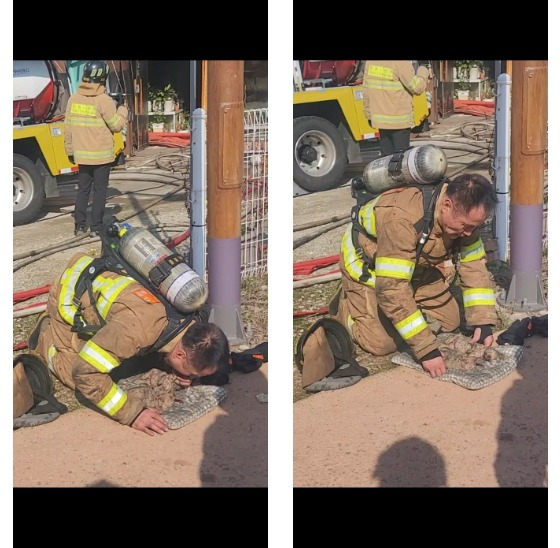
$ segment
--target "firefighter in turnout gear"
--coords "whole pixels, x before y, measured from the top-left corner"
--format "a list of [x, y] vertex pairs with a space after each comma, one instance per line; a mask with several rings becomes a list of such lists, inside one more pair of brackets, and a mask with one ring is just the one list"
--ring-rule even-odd
[[[143, 353], [159, 342], [169, 322], [165, 307], [155, 295], [131, 277], [108, 271], [98, 273], [91, 284], [92, 293], [84, 291], [80, 298], [75, 297], [79, 275], [89, 268], [94, 258], [80, 252], [72, 257], [59, 280], [51, 286], [46, 311], [40, 318], [28, 344], [30, 351], [45, 362], [52, 373], [67, 387], [76, 390], [110, 418], [151, 435], [168, 431], [160, 410], [146, 407], [140, 399], [127, 395], [111, 377], [111, 373], [124, 360]], [[193, 319], [177, 334], [157, 351], [165, 355], [165, 370], [171, 370], [176, 376], [176, 383], [181, 387], [189, 386], [195, 379], [215, 374], [223, 366], [227, 367], [230, 354], [228, 339], [217, 325]], [[88, 337], [75, 329], [75, 315], [80, 315], [88, 326], [94, 326]]]
[[389, 190], [362, 206], [357, 217], [359, 231], [352, 222], [343, 236], [340, 258], [342, 275], [341, 292], [333, 301], [330, 312], [346, 326], [355, 342], [366, 351], [376, 355], [386, 355], [407, 345], [431, 377], [439, 377], [446, 372], [445, 362], [438, 348], [437, 326], [447, 333], [460, 327], [460, 306], [450, 291], [450, 285], [458, 274], [467, 326], [474, 330], [471, 342], [491, 345], [494, 339], [491, 329], [497, 322], [493, 284], [486, 266], [486, 255], [478, 229], [493, 213], [497, 200], [494, 188], [485, 177], [475, 174], [464, 174], [442, 184], [433, 212], [433, 226], [425, 243], [418, 254], [418, 227], [425, 216], [422, 191], [415, 187], [406, 187]]
[[105, 85], [109, 72], [109, 65], [104, 61], [90, 61], [85, 65], [82, 80], [76, 92], [70, 98], [66, 107], [64, 141], [65, 151], [71, 162], [79, 165], [78, 190], [75, 206], [75, 235], [87, 232], [86, 221], [88, 200], [93, 185], [93, 202], [91, 216], [91, 228], [94, 233], [102, 230], [110, 171], [115, 162], [113, 134], [121, 131], [127, 125], [129, 110], [124, 104], [117, 107], [113, 99], [107, 94]]
[[428, 80], [432, 74], [426, 66], [419, 66], [416, 73], [411, 61], [375, 61], [367, 60], [364, 68], [363, 87], [363, 105], [365, 115], [373, 127], [379, 130], [380, 147], [382, 155], [386, 156], [395, 152], [409, 147], [411, 130], [414, 126], [413, 102], [412, 97], [425, 91]]

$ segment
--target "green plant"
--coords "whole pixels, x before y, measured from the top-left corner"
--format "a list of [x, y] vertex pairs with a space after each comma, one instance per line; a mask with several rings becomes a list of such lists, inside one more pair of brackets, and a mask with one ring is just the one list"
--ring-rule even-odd
[[151, 103], [153, 113], [154, 112], [158, 112], [163, 111], [163, 104], [165, 99], [165, 95], [162, 89], [152, 87], [148, 83], [148, 98]]
[[160, 113], [157, 113], [153, 115], [150, 118], [151, 123], [155, 123], [159, 124], [160, 123], [164, 123], [166, 120], [166, 116]]
[[168, 100], [172, 99], [174, 102], [178, 102], [179, 98], [179, 96], [175, 89], [170, 85], [172, 84], [168, 84], [163, 88], [162, 92], [164, 100]]

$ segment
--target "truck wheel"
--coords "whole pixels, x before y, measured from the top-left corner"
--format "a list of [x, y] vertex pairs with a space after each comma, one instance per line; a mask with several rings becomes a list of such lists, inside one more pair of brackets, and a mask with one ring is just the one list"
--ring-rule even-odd
[[293, 179], [300, 187], [309, 192], [328, 190], [340, 184], [347, 165], [347, 158], [344, 140], [334, 124], [320, 117], [309, 116], [293, 119], [293, 141], [294, 149], [293, 172]]
[[33, 162], [24, 156], [17, 154], [13, 154], [13, 226], [21, 225], [32, 221], [36, 216], [43, 205], [45, 198], [44, 182], [39, 170]]

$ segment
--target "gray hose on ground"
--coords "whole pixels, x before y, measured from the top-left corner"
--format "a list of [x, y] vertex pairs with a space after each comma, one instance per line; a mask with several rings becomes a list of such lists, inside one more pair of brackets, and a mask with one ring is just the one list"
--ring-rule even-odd
[[346, 215], [342, 215], [329, 218], [317, 221], [313, 221], [308, 223], [303, 224], [293, 228], [293, 232], [307, 229], [312, 228], [341, 220], [346, 219], [350, 220], [350, 217], [347, 213]]
[[[100, 241], [99, 237], [92, 238], [87, 234], [72, 239], [62, 244], [41, 250], [29, 252], [34, 255], [29, 260], [21, 262], [13, 267], [13, 272], [46, 256], [50, 256], [55, 251], [61, 251], [85, 244], [86, 243], [94, 243]], [[120, 219], [122, 221], [129, 219], [137, 215], [168, 197], [184, 189], [179, 187], [156, 199], [151, 202], [144, 207], [134, 211], [130, 214]], [[81, 242], [84, 238], [88, 238], [88, 242]]]
[[348, 222], [346, 218], [345, 219], [337, 222], [327, 227], [313, 233], [307, 236], [305, 236], [297, 240], [293, 244], [293, 249], [295, 249], [317, 237], [323, 234]]
[[458, 142], [425, 140], [417, 139], [419, 140], [414, 140], [414, 146], [434, 145], [444, 149], [454, 150], [458, 150], [468, 152], [480, 153], [481, 151], [488, 150], [489, 146], [482, 143], [478, 144], [470, 144]]

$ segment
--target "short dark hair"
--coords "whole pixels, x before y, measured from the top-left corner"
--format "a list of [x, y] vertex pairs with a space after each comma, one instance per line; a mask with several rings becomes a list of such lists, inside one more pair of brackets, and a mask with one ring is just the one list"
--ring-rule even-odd
[[201, 372], [207, 369], [219, 367], [222, 364], [228, 364], [230, 355], [229, 343], [227, 337], [221, 328], [214, 323], [196, 322], [186, 331], [181, 340], [182, 345], [187, 353], [190, 361], [196, 371]]
[[446, 194], [452, 201], [455, 208], [464, 213], [468, 213], [474, 208], [482, 206], [489, 217], [493, 214], [497, 203], [497, 195], [493, 184], [485, 177], [479, 174], [473, 173], [466, 173], [458, 176], [448, 183]]

